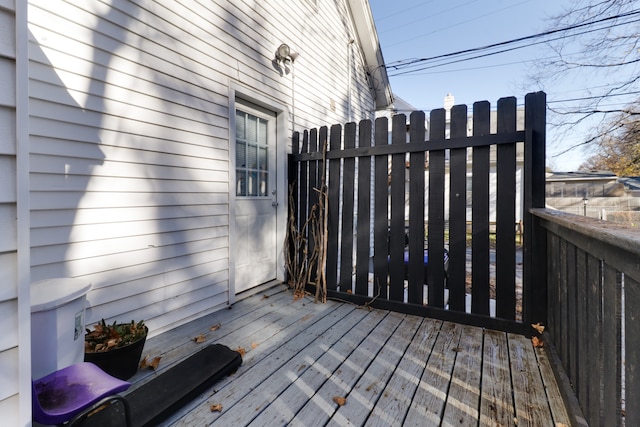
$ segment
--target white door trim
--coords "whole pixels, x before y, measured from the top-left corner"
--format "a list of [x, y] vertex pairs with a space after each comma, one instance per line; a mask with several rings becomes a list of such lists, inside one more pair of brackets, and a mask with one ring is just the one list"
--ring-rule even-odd
[[236, 179], [233, 164], [235, 157], [235, 122], [236, 100], [241, 99], [276, 113], [276, 179], [278, 191], [275, 198], [278, 204], [276, 208], [276, 238], [277, 258], [276, 279], [284, 282], [285, 274], [284, 254], [283, 249], [286, 226], [288, 191], [287, 155], [290, 151], [289, 109], [286, 105], [237, 82], [230, 80], [229, 87], [229, 183], [229, 250], [228, 254], [229, 264], [229, 305], [234, 304], [236, 295], [234, 250], [236, 246], [235, 201], [236, 196], [235, 185]]

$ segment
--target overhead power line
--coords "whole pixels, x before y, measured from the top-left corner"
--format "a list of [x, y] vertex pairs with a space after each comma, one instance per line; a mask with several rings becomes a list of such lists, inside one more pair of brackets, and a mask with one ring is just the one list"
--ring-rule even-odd
[[[430, 57], [420, 58], [408, 60], [395, 61], [384, 66], [389, 70], [399, 71], [425, 62], [438, 60], [485, 51], [493, 48], [502, 47], [525, 41], [544, 37], [606, 22], [618, 19], [640, 15], [640, 10], [634, 10], [629, 12], [592, 21], [552, 30], [487, 45], [438, 55]], [[468, 60], [491, 55], [530, 46], [532, 44], [525, 46], [508, 48], [497, 52], [480, 55], [469, 58], [452, 61], [441, 65]], [[637, 22], [637, 20], [615, 24], [605, 28], [612, 28], [619, 25], [625, 25], [632, 22]], [[420, 68], [418, 69], [394, 74], [396, 75], [405, 74], [410, 72], [421, 71], [426, 68]], [[602, 30], [602, 28], [588, 31], [589, 32]]]
[[[562, 39], [566, 35], [562, 35], [555, 38], [547, 39], [530, 43], [526, 45], [509, 47], [496, 51], [478, 54], [474, 56], [452, 59], [446, 62], [442, 62], [433, 64], [421, 65], [417, 63], [395, 66], [387, 66], [388, 71], [390, 67], [397, 71], [389, 76], [397, 76], [416, 73], [422, 71], [443, 66], [472, 60], [496, 55], [524, 48]], [[604, 28], [595, 28], [573, 34], [573, 36], [577, 36], [599, 31], [603, 30]], [[640, 22], [640, 18], [635, 20], [608, 26], [606, 29], [613, 28], [617, 26], [630, 24], [631, 23]], [[445, 60], [445, 58], [439, 58], [436, 62]], [[413, 68], [413, 69], [406, 70], [406, 68]]]
[[640, 91], [629, 91], [631, 92], [619, 93], [609, 94], [605, 96], [591, 96], [571, 98], [567, 99], [549, 100], [548, 99], [547, 104], [562, 103], [582, 101], [594, 100], [606, 98], [608, 99], [613, 97], [626, 96], [640, 94]]

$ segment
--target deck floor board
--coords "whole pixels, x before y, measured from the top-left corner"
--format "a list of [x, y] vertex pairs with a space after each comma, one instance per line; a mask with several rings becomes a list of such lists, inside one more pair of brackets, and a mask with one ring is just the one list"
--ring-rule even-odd
[[480, 424], [484, 426], [494, 425], [501, 426], [515, 426], [515, 412], [512, 394], [511, 376], [509, 363], [507, 339], [506, 334], [497, 331], [487, 330], [485, 336], [483, 353], [482, 382], [482, 389], [480, 407]]
[[388, 399], [392, 396], [382, 394], [394, 373], [422, 320], [414, 316], [403, 316], [401, 322], [395, 332], [392, 334], [368, 367], [364, 371], [356, 384], [348, 395], [349, 405], [340, 406], [328, 425], [333, 426], [341, 426], [346, 424], [355, 425], [363, 425], [377, 404], [382, 399]]
[[[373, 362], [387, 342], [396, 332], [404, 316], [396, 313], [389, 313], [363, 341], [360, 345], [356, 346], [349, 356], [344, 360], [340, 362], [340, 366], [333, 373], [330, 377], [296, 416], [296, 423], [301, 420], [301, 425], [309, 426], [318, 425], [324, 425], [321, 418], [316, 416], [317, 407], [322, 408], [323, 412], [328, 413], [335, 424], [341, 426], [349, 424], [347, 411], [355, 412], [359, 410], [360, 414], [364, 418], [368, 414], [362, 414], [362, 400], [357, 399], [353, 392], [356, 385], [366, 372], [372, 369]], [[349, 405], [341, 407], [332, 399], [335, 398], [345, 398]], [[335, 353], [335, 359], [340, 360], [340, 353]]]
[[[336, 324], [326, 333], [319, 337], [317, 341], [304, 352], [303, 363], [297, 366], [290, 366], [284, 377], [288, 380], [274, 404], [266, 408], [250, 425], [283, 425], [291, 421], [299, 410], [303, 407], [340, 364], [339, 360], [335, 358], [334, 353], [342, 354], [354, 348], [370, 332], [369, 325], [376, 322], [362, 322], [364, 318], [372, 314], [362, 310], [353, 311], [350, 317], [354, 320], [355, 326], [350, 330], [345, 328], [342, 321]], [[380, 317], [379, 313], [373, 317]]]
[[220, 423], [224, 425], [247, 425], [276, 399], [291, 383], [291, 379], [305, 370], [310, 360], [318, 357], [317, 352], [311, 347], [320, 334], [325, 339], [332, 340], [338, 338], [336, 324], [354, 309], [352, 307], [342, 306], [329, 313], [305, 330], [305, 333], [298, 334], [285, 344], [244, 372], [238, 373], [240, 377], [222, 390], [215, 398], [225, 402], [236, 402], [220, 415]]
[[441, 328], [431, 353], [428, 358], [418, 387], [411, 404], [404, 425], [439, 425], [444, 410], [455, 359], [455, 351], [458, 347], [463, 326], [458, 324], [445, 322]]
[[421, 321], [405, 353], [386, 386], [381, 397], [378, 401], [366, 423], [371, 426], [399, 426], [403, 423], [414, 396], [427, 360], [431, 352], [437, 336], [443, 322], [438, 320], [430, 319], [420, 319]]
[[454, 349], [455, 353], [455, 362], [442, 422], [446, 425], [472, 425], [478, 417], [480, 398], [483, 331], [478, 327], [464, 326], [458, 348]]
[[513, 388], [517, 423], [519, 426], [526, 425], [533, 425], [537, 420], [552, 419], [547, 396], [543, 385], [541, 376], [534, 351], [532, 351], [532, 343], [524, 337], [519, 335], [508, 334]]
[[570, 419], [566, 408], [563, 402], [560, 391], [556, 382], [554, 374], [548, 357], [542, 348], [536, 348], [535, 350], [542, 379], [545, 389], [546, 389], [552, 415], [554, 419], [563, 420], [562, 424], [569, 425], [568, 421], [563, 421]]
[[[174, 414], [163, 425], [187, 426], [196, 425], [272, 426], [295, 425], [305, 426], [346, 425], [384, 426], [417, 425], [569, 425], [568, 417], [544, 354], [525, 337], [443, 321], [354, 306], [346, 303], [330, 301], [326, 304], [317, 304], [309, 297], [294, 301], [291, 293], [281, 285], [237, 302], [230, 310], [222, 310], [148, 340], [144, 354], [163, 357], [159, 369], [139, 371], [132, 379], [134, 389], [200, 348], [192, 338], [203, 333], [207, 343], [217, 342], [233, 349], [244, 348], [243, 365], [233, 374], [221, 380]], [[346, 404], [339, 406], [333, 397], [346, 397]], [[210, 411], [213, 404], [222, 405], [222, 412]]]

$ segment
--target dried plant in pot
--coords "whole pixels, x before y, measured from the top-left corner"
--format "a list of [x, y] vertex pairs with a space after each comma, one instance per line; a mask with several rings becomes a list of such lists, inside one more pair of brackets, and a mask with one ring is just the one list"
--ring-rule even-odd
[[112, 376], [125, 380], [130, 378], [136, 373], [148, 332], [148, 328], [143, 321], [126, 323], [118, 323], [108, 324], [102, 319], [100, 323], [96, 324], [92, 330], [87, 329], [85, 337], [85, 351], [84, 360], [95, 364]]

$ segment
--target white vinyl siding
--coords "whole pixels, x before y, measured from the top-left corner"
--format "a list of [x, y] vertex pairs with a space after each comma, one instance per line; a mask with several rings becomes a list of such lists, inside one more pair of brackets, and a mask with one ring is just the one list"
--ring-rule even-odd
[[[0, 330], [4, 331], [0, 338], [0, 411], [0, 418], [5, 425], [17, 425], [21, 423], [21, 412], [19, 408], [21, 396], [19, 379], [20, 367], [20, 354], [19, 297], [18, 250], [17, 195], [16, 108], [16, 17], [13, 1], [0, 0], [0, 278]], [[22, 411], [22, 417], [26, 411]]]
[[[31, 0], [29, 4], [30, 52], [31, 215], [32, 281], [55, 277], [79, 277], [91, 282], [87, 324], [102, 319], [145, 319], [153, 335], [225, 306], [229, 300], [229, 113], [229, 84], [234, 81], [284, 105], [295, 104], [296, 128], [320, 126], [346, 121], [348, 113], [348, 92], [351, 87], [353, 120], [373, 117], [373, 104], [359, 47], [352, 48], [354, 69], [349, 73], [349, 40], [355, 36], [344, 1], [324, 2], [316, 7], [306, 3], [188, 0], [90, 2]], [[273, 62], [276, 47], [287, 42], [300, 56], [292, 68], [278, 69]], [[292, 128], [281, 130], [290, 136]]]
[[0, 269], [2, 276], [0, 287], [0, 328], [8, 332], [7, 336], [0, 337], [0, 375], [2, 382], [0, 389], [0, 416], [5, 421], [7, 416], [17, 421], [18, 371], [18, 290], [17, 234], [16, 211], [17, 205], [16, 182], [16, 108], [15, 89], [16, 85], [15, 36], [15, 15], [13, 10], [5, 9], [10, 6], [2, 4], [0, 8]]

